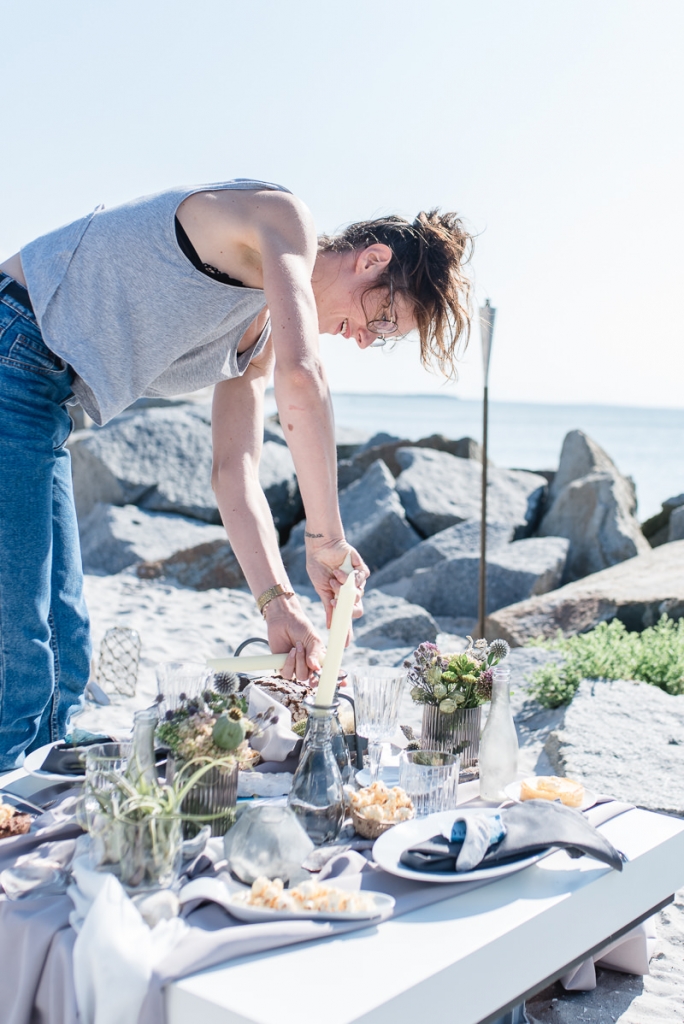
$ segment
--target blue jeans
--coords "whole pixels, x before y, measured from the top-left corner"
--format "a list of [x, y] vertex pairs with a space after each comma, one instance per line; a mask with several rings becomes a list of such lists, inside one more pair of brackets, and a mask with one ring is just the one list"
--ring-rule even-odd
[[10, 278], [0, 272], [0, 772], [22, 765], [25, 752], [64, 736], [71, 711], [78, 705], [89, 674], [90, 648], [89, 625], [83, 592], [83, 577], [68, 450], [64, 447], [72, 426], [65, 406], [72, 393], [73, 370], [45, 346], [26, 291]]

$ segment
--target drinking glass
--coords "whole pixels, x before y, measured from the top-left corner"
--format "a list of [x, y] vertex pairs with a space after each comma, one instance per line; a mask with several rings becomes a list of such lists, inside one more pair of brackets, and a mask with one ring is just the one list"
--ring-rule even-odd
[[423, 817], [431, 814], [456, 808], [460, 765], [460, 757], [443, 751], [427, 750], [401, 752], [399, 764], [399, 785], [407, 794], [413, 803], [416, 817]]
[[371, 784], [377, 780], [379, 772], [382, 743], [391, 739], [397, 728], [399, 708], [407, 674], [393, 667], [373, 666], [352, 675], [356, 728], [356, 733], [368, 739]]
[[208, 689], [213, 674], [211, 669], [207, 666], [199, 663], [185, 662], [159, 663], [156, 669], [158, 692], [164, 699], [164, 706], [167, 711], [175, 711], [182, 702], [181, 698], [191, 699], [200, 695], [204, 690]]

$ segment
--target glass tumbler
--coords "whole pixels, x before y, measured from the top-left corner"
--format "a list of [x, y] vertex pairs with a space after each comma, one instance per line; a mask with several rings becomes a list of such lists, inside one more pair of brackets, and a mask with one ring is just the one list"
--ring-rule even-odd
[[431, 814], [456, 808], [460, 765], [459, 756], [442, 751], [420, 750], [418, 751], [402, 751], [399, 763], [399, 786], [404, 789], [413, 804], [416, 817], [424, 817]]
[[372, 666], [352, 675], [356, 728], [356, 732], [368, 740], [371, 783], [377, 781], [380, 767], [382, 743], [391, 739], [397, 728], [399, 710], [403, 691], [406, 680], [406, 673], [396, 668], [381, 666]]
[[202, 692], [210, 687], [210, 683], [213, 673], [209, 667], [200, 663], [184, 662], [159, 663], [156, 670], [158, 692], [164, 699], [164, 706], [166, 711], [175, 711], [184, 699], [189, 699], [199, 696]]

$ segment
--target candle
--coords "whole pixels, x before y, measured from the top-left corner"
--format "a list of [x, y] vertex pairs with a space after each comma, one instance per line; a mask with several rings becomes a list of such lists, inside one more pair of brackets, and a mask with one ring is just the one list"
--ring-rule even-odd
[[333, 702], [341, 663], [346, 641], [351, 624], [356, 595], [355, 576], [351, 561], [351, 555], [347, 554], [341, 570], [348, 572], [347, 580], [341, 585], [333, 612], [326, 653], [315, 698], [315, 705], [330, 706]]
[[288, 654], [260, 654], [262, 655], [230, 657], [215, 659], [208, 659], [208, 665], [216, 672], [244, 672], [273, 671], [280, 670], [285, 663]]

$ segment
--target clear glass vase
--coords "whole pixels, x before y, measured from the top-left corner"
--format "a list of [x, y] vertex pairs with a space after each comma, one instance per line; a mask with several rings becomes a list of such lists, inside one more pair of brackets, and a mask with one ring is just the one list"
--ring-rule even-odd
[[504, 662], [494, 667], [493, 676], [491, 709], [483, 732], [480, 744], [479, 772], [480, 776], [480, 795], [483, 800], [494, 802], [500, 802], [506, 799], [505, 787], [515, 780], [517, 773], [518, 749], [518, 741], [510, 704], [509, 686], [510, 680], [510, 670]]
[[305, 831], [315, 845], [333, 842], [340, 833], [344, 818], [343, 785], [340, 770], [332, 746], [332, 731], [333, 709], [314, 706], [307, 708], [309, 715], [308, 734], [292, 784], [287, 804], [297, 817]]
[[[239, 768], [237, 762], [231, 769], [218, 765], [211, 768], [194, 784], [182, 802], [180, 810], [184, 818], [182, 825], [183, 839], [190, 839], [197, 835], [203, 826], [210, 825], [211, 835], [215, 837], [224, 836], [234, 823], [236, 811]], [[167, 759], [166, 781], [171, 784], [183, 763], [175, 760], [170, 754]], [[202, 766], [199, 764], [188, 766], [183, 772], [186, 780]], [[191, 817], [200, 820], [186, 820]]]
[[177, 817], [162, 818], [156, 815], [151, 815], [140, 821], [114, 820], [110, 824], [115, 831], [120, 850], [119, 880], [130, 894], [173, 886], [178, 879], [182, 860], [182, 845], [181, 822]]
[[468, 709], [458, 709], [451, 714], [443, 714], [437, 705], [424, 705], [423, 710], [421, 734], [421, 748], [427, 750], [436, 750], [460, 756], [461, 769], [469, 768], [477, 762], [480, 752], [481, 706]]
[[[349, 783], [353, 776], [353, 771], [348, 747], [345, 734], [339, 718], [340, 700], [336, 699], [333, 704], [324, 708], [331, 713], [331, 741], [332, 751], [339, 768], [343, 784]], [[310, 733], [311, 718], [310, 711], [315, 706], [313, 697], [309, 697], [302, 701], [309, 714], [306, 731], [300, 756], [301, 761]], [[319, 705], [319, 709], [325, 707]]]

